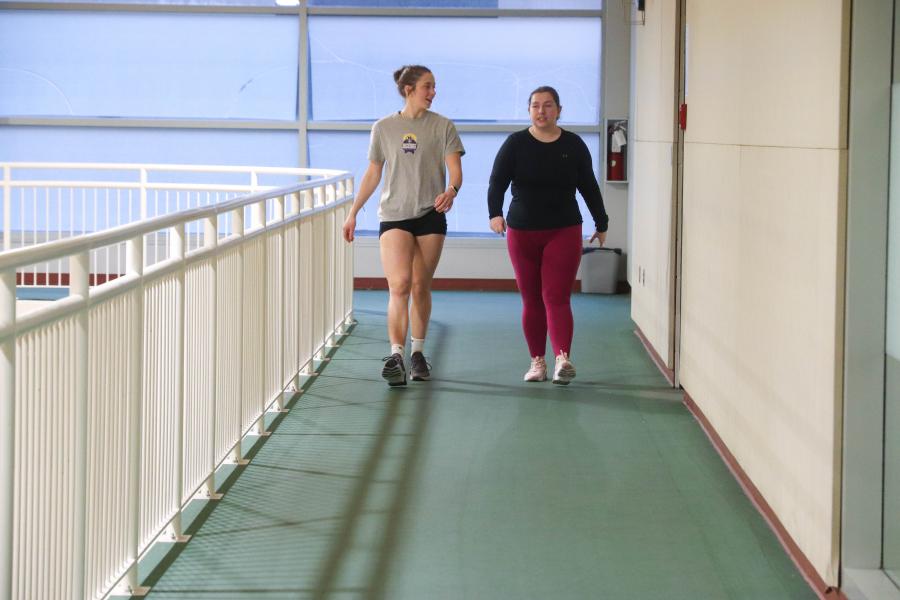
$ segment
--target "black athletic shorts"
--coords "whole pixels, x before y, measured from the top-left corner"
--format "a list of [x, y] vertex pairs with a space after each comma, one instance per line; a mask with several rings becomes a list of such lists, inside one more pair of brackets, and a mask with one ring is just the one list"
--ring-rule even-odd
[[433, 209], [424, 215], [418, 218], [396, 221], [384, 221], [380, 223], [379, 237], [387, 231], [393, 229], [400, 229], [408, 232], [417, 237], [430, 234], [437, 234], [446, 235], [447, 231], [447, 223], [446, 214]]

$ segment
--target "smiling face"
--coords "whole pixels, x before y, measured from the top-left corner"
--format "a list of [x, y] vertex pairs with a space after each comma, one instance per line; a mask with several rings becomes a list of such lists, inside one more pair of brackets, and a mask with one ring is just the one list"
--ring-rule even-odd
[[550, 92], [536, 92], [531, 97], [529, 105], [529, 115], [534, 126], [538, 129], [554, 129], [561, 113], [561, 108], [556, 102], [553, 96]]
[[414, 87], [410, 86], [406, 86], [406, 101], [408, 107], [414, 110], [426, 110], [430, 108], [436, 93], [435, 79], [432, 73], [426, 72], [419, 78]]

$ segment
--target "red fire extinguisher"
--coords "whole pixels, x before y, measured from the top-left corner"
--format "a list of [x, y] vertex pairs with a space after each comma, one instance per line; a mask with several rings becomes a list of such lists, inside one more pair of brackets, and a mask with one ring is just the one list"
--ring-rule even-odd
[[625, 122], [620, 121], [609, 125], [607, 132], [607, 181], [626, 181], [626, 155], [627, 133]]

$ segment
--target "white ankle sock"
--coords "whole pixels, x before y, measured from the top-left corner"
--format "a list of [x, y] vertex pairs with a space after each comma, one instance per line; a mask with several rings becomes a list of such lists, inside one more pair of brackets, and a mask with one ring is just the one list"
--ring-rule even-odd
[[404, 354], [404, 346], [399, 344], [392, 344], [391, 347], [391, 354], [400, 354], [402, 358]]
[[424, 346], [425, 340], [424, 338], [420, 339], [415, 338], [411, 338], [411, 353], [420, 352], [424, 352]]

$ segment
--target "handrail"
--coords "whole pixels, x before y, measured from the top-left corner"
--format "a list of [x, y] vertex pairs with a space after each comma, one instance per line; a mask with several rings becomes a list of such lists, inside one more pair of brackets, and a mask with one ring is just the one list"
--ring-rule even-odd
[[[108, 229], [100, 232], [86, 234], [73, 238], [60, 239], [34, 246], [10, 250], [0, 253], [0, 269], [18, 268], [45, 261], [126, 241], [137, 235], [150, 233], [172, 226], [180, 222], [192, 222], [230, 212], [236, 209], [256, 203], [260, 201], [296, 193], [303, 190], [312, 189], [346, 180], [348, 176], [346, 172], [330, 171], [339, 174], [310, 182], [305, 182], [292, 186], [248, 194], [237, 199], [229, 200], [217, 205], [186, 210]], [[322, 208], [308, 209], [311, 214]]]
[[[206, 204], [219, 204], [236, 195], [285, 187], [283, 181], [273, 186], [260, 180], [273, 176], [296, 178], [321, 178], [341, 177], [342, 171], [329, 169], [245, 166], [114, 163], [57, 163], [14, 162], [0, 164], [0, 187], [2, 250], [8, 251], [20, 246], [35, 245], [61, 238], [73, 236], [173, 211], [169, 194], [173, 195], [175, 210]], [[57, 223], [50, 223], [46, 215], [52, 203], [59, 206]], [[50, 266], [30, 274], [36, 279], [38, 275], [49, 280]], [[211, 184], [207, 181], [210, 177], [228, 175], [230, 180]], [[117, 182], [108, 180], [109, 173], [116, 173]], [[111, 201], [117, 208], [111, 211]], [[206, 194], [205, 202], [199, 197]]]
[[[155, 216], [81, 235], [0, 253], [0, 598], [98, 598], [121, 593], [140, 594], [136, 564], [156, 540], [184, 541], [180, 512], [192, 498], [217, 499], [214, 474], [224, 462], [243, 464], [242, 441], [247, 435], [266, 435], [266, 413], [284, 408], [285, 400], [299, 388], [302, 375], [314, 376], [316, 363], [344, 332], [352, 314], [352, 246], [344, 243], [338, 231], [353, 198], [353, 177], [347, 172], [319, 169], [273, 169], [245, 167], [258, 191], [212, 204]], [[31, 264], [65, 261], [70, 295], [27, 313], [17, 309], [17, 272]], [[92, 279], [91, 257], [112, 247], [124, 250], [126, 259], [114, 279]], [[318, 178], [277, 188], [259, 189], [257, 175], [265, 172]], [[152, 264], [146, 254], [151, 238], [159, 244], [160, 231], [166, 256]], [[9, 172], [39, 163], [3, 164], [5, 195], [9, 190]], [[212, 172], [236, 172], [234, 167], [204, 166]], [[195, 166], [163, 165], [164, 170], [197, 170]], [[146, 185], [149, 165], [139, 165], [141, 182]], [[189, 248], [189, 235], [199, 235], [199, 248]], [[99, 165], [111, 171], [122, 165]]]

